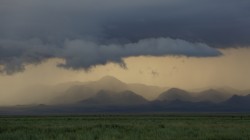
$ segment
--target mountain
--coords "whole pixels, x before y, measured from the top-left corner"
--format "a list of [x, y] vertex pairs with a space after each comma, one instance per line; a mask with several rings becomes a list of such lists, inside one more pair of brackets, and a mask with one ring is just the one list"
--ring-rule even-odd
[[171, 88], [173, 89], [170, 89], [164, 92], [158, 96], [157, 100], [164, 101], [172, 101], [177, 100], [188, 101], [192, 101], [193, 99], [193, 98], [190, 94], [189, 92], [176, 88]]
[[221, 103], [216, 107], [218, 109], [216, 110], [227, 112], [250, 112], [250, 93], [249, 95], [243, 96], [237, 95], [233, 95], [232, 97], [225, 101]]
[[80, 104], [97, 105], [138, 105], [147, 103], [148, 101], [141, 96], [131, 91], [125, 91], [117, 93], [112, 91], [109, 91], [101, 90], [93, 97], [83, 101], [79, 102]]
[[142, 84], [127, 84], [121, 81], [114, 77], [110, 76], [106, 76], [95, 82], [92, 82], [86, 85], [87, 86], [91, 88], [96, 89], [97, 92], [101, 90], [105, 90], [117, 92], [121, 92], [127, 90], [129, 90], [134, 92], [137, 94], [142, 96], [148, 100], [152, 100], [156, 98], [159, 94], [165, 90], [166, 88], [159, 87], [155, 86], [150, 86]]
[[214, 112], [216, 113], [221, 112], [234, 113], [238, 112], [245, 113], [250, 113], [250, 94], [245, 96], [234, 95], [229, 99], [221, 103], [205, 102], [204, 101], [200, 102], [184, 101], [178, 99], [170, 101], [164, 100], [166, 101], [157, 100], [149, 102], [141, 96], [138, 95], [131, 91], [115, 92], [102, 90], [92, 97], [74, 104], [54, 105], [34, 105], [20, 106], [4, 107], [0, 107], [0, 115], [42, 115], [51, 114], [55, 115], [62, 114], [70, 114], [93, 113], [115, 113], [113, 112], [122, 113], [141, 113], [174, 112], [207, 112], [211, 113]]
[[[164, 87], [150, 86], [142, 84], [127, 84], [111, 76], [105, 76], [99, 80], [90, 82], [73, 82], [65, 83], [54, 86], [36, 86], [26, 91], [25, 101], [29, 101], [30, 100], [29, 104], [34, 104], [61, 105], [66, 105], [78, 103], [82, 101], [96, 101], [98, 104], [103, 102], [97, 100], [98, 98], [103, 99], [107, 97], [107, 102], [103, 101], [106, 105], [108, 102], [116, 104], [115, 100], [119, 101], [122, 104], [130, 104], [130, 99], [133, 105], [134, 104], [133, 99], [139, 99], [137, 100], [140, 104], [139, 98], [145, 100], [141, 102], [143, 102], [146, 100], [152, 102], [155, 100], [170, 102], [177, 100], [181, 101], [190, 102], [208, 102], [219, 103], [224, 102], [231, 97], [233, 92], [237, 91], [229, 88], [211, 89], [195, 93], [185, 91], [181, 89], [175, 88], [169, 89]], [[102, 98], [100, 96], [100, 91], [105, 92], [104, 97]], [[124, 96], [128, 94], [131, 99]], [[239, 93], [235, 93], [238, 95], [244, 95]], [[122, 94], [125, 91], [129, 93]], [[124, 98], [126, 100], [121, 100], [120, 98]], [[32, 99], [36, 101], [31, 102]], [[249, 91], [243, 91], [247, 93]]]
[[165, 112], [213, 112], [215, 107], [214, 108], [215, 104], [210, 102], [200, 102], [186, 101], [175, 99], [177, 100], [167, 101], [162, 101], [158, 100], [151, 102], [151, 106], [153, 106], [151, 110], [152, 112], [156, 111]]
[[[62, 84], [59, 86], [63, 85], [67, 85], [65, 86], [72, 85], [66, 90], [61, 92], [61, 94], [51, 100], [51, 104], [71, 104], [87, 99], [96, 95], [99, 91], [104, 90], [115, 92], [121, 92], [127, 90], [128, 88], [126, 84], [115, 78], [110, 76], [106, 76], [97, 81], [81, 83], [76, 83], [77, 82], [67, 84]], [[73, 85], [74, 83], [76, 84], [74, 85]]]
[[51, 99], [51, 103], [56, 104], [72, 104], [78, 102], [82, 100], [87, 99], [94, 96], [96, 93], [96, 91], [91, 88], [88, 87], [83, 85], [77, 85], [72, 87], [71, 86], [68, 90], [67, 89], [65, 93], [64, 91], [63, 94], [55, 98], [54, 97], [52, 101]]
[[196, 101], [208, 101], [218, 103], [224, 101], [228, 99], [232, 96], [230, 93], [226, 93], [218, 91], [213, 89], [208, 89], [210, 90], [206, 90], [199, 93], [196, 97]]
[[222, 92], [212, 89], [206, 90], [195, 94], [193, 93], [188, 92], [184, 90], [176, 88], [172, 88], [172, 89], [166, 91], [161, 94], [157, 99], [158, 100], [164, 101], [165, 100], [169, 101], [178, 100], [184, 101], [199, 102], [212, 102], [217, 103], [222, 102], [228, 99], [233, 95], [229, 93], [226, 93]]
[[235, 95], [231, 97], [231, 98], [224, 102], [224, 104], [226, 104], [232, 106], [250, 106], [250, 94], [249, 94], [245, 96]]
[[117, 92], [120, 92], [128, 89], [128, 85], [125, 83], [121, 81], [114, 77], [110, 76], [106, 76], [97, 81], [91, 82], [89, 82], [89, 83], [84, 86], [86, 86], [90, 88], [97, 90], [95, 91], [105, 90]]
[[[156, 98], [159, 94], [165, 90], [166, 88], [159, 87], [155, 86], [150, 86], [142, 84], [127, 84], [111, 76], [106, 76], [96, 81], [82, 83], [80, 82], [76, 82], [61, 84], [57, 87], [62, 87], [63, 90], [61, 90], [60, 94], [56, 94], [57, 96], [50, 100], [50, 104], [66, 104], [78, 102], [81, 100], [84, 100], [90, 97], [91, 97], [95, 96], [98, 92], [102, 90], [116, 92], [114, 93], [122, 92], [128, 90], [134, 92], [139, 95], [142, 96], [148, 100], [152, 100]], [[63, 88], [62, 86], [66, 85]], [[68, 87], [68, 89], [65, 88]]]
[[127, 84], [129, 89], [130, 90], [142, 96], [148, 100], [153, 100], [157, 98], [161, 93], [168, 89], [167, 87], [150, 86], [149, 85], [139, 84], [138, 84]]

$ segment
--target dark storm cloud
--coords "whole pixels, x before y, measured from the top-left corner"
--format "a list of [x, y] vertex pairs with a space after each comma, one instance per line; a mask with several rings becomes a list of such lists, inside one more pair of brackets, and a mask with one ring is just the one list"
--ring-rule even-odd
[[56, 51], [57, 50], [55, 46], [43, 43], [38, 39], [33, 39], [24, 41], [4, 40], [0, 40], [0, 65], [3, 65], [2, 69], [0, 66], [0, 70], [1, 72], [5, 72], [8, 74], [12, 74], [18, 71], [23, 71], [25, 68], [25, 64], [38, 64], [47, 59], [55, 57]]
[[66, 64], [60, 64], [59, 66], [76, 69], [86, 68], [90, 68], [94, 65], [99, 64], [105, 64], [109, 62], [113, 62], [118, 63], [124, 66], [125, 65], [122, 59], [123, 58], [131, 56], [142, 56], [140, 55], [149, 56], [153, 56], [176, 55], [180, 55], [200, 57], [218, 56], [222, 54], [218, 50], [211, 48], [207, 45], [202, 43], [192, 43], [182, 40], [177, 39], [177, 40], [172, 39], [168, 38], [152, 38], [148, 39], [143, 39], [136, 43], [130, 43], [122, 45], [113, 44], [107, 45], [99, 45], [95, 43], [87, 41], [82, 40], [78, 40], [66, 41], [64, 49], [62, 53], [58, 57], [66, 59]]
[[[206, 56], [217, 56], [222, 54], [217, 49], [212, 47], [233, 47], [236, 45], [249, 45], [250, 27], [250, 0], [244, 0], [239, 1], [235, 0], [118, 0], [49, 0], [0, 0], [0, 66], [0, 70], [9, 74], [24, 70], [25, 65], [30, 64], [38, 64], [50, 58], [61, 58], [65, 60], [66, 64], [60, 64], [61, 67], [76, 69], [89, 68], [98, 64], [105, 64], [108, 62], [115, 62], [124, 65], [122, 60], [124, 57], [144, 55], [160, 56], [167, 55], [182, 55], [199, 57]], [[192, 43], [194, 42], [204, 42], [202, 43]]]
[[70, 69], [88, 69], [96, 65], [101, 64], [105, 64], [109, 62], [117, 63], [124, 67], [126, 66], [122, 59], [126, 57], [133, 56], [153, 56], [176, 55], [181, 55], [199, 57], [205, 57], [218, 56], [222, 54], [217, 50], [208, 46], [208, 45], [201, 43], [191, 43], [183, 40], [167, 38], [150, 38], [148, 39], [143, 39], [136, 43], [129, 43], [121, 45], [117, 44], [101, 45], [95, 42], [91, 41], [78, 39], [79, 40], [67, 40], [58, 46], [54, 44], [46, 43], [38, 39], [33, 39], [25, 41], [0, 40], [0, 64], [4, 66], [1, 71], [8, 74], [12, 74], [18, 71], [23, 71], [26, 64], [38, 64], [50, 58], [63, 58], [66, 62], [58, 65], [58, 66]]
[[61, 41], [67, 38], [79, 39], [80, 38], [86, 38], [108, 43], [113, 41], [118, 42], [125, 42], [136, 41], [147, 38], [158, 37], [164, 37], [179, 38], [185, 40], [202, 42], [219, 47], [225, 47], [229, 45], [247, 45], [250, 43], [249, 39], [250, 33], [250, 0], [158, 0], [104, 0], [50, 0], [2, 0], [0, 3], [0, 38], [17, 38], [28, 39], [36, 37], [49, 41]]
[[250, 42], [249, 38], [250, 34], [250, 0], [244, 0], [240, 1], [234, 0], [178, 0], [172, 3], [152, 6], [135, 9], [130, 9], [130, 12], [126, 12], [122, 11], [115, 16], [112, 20], [107, 21], [105, 28], [105, 33], [110, 39], [114, 38], [118, 38], [122, 40], [136, 41], [142, 38], [167, 36], [174, 38], [179, 38], [191, 41], [199, 41], [204, 42], [214, 47], [221, 48], [240, 46], [248, 46]]

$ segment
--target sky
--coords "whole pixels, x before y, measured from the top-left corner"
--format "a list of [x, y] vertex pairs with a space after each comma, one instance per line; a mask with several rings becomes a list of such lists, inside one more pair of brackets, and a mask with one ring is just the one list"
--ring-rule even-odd
[[128, 0], [0, 0], [0, 98], [8, 102], [22, 95], [17, 92], [32, 85], [47, 84], [55, 84], [73, 81], [90, 81], [97, 80], [106, 75], [110, 75], [129, 83], [140, 83], [168, 87], [178, 87], [186, 89], [192, 89], [222, 87], [230, 87], [242, 90], [250, 89], [250, 66], [248, 62], [250, 55], [250, 0]]

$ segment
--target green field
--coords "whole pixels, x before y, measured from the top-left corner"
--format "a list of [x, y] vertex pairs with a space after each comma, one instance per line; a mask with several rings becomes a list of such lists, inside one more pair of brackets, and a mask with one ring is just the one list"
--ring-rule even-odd
[[152, 140], [183, 139], [187, 140], [196, 139], [202, 139], [213, 140], [211, 139], [226, 140], [231, 139], [233, 140], [250, 139], [250, 116], [246, 115], [242, 116], [238, 115], [192, 115], [194, 116], [186, 115], [90, 115], [86, 116], [53, 116], [27, 117], [21, 116], [17, 117], [5, 116], [0, 117], [0, 140], [34, 140], [38, 139], [45, 140], [87, 140]]

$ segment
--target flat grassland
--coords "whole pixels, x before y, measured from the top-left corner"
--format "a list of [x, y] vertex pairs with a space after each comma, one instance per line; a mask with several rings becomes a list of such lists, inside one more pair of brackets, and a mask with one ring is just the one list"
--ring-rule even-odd
[[250, 139], [250, 116], [246, 115], [171, 115], [84, 115], [80, 116], [4, 116], [0, 117], [0, 140], [79, 140], [153, 140], [166, 140], [171, 139], [176, 140], [180, 139], [187, 140], [197, 139], [208, 140], [216, 139], [220, 140], [224, 139], [238, 140]]

